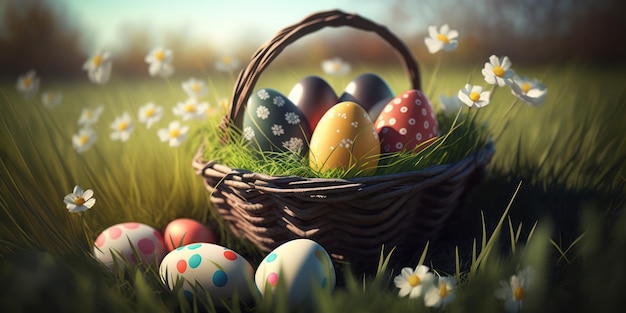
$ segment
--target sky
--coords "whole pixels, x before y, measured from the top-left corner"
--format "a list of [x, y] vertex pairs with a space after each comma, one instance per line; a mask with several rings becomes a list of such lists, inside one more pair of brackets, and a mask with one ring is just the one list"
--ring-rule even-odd
[[[274, 0], [270, 1], [252, 0], [224, 0], [220, 1], [210, 0], [55, 0], [51, 1], [62, 14], [89, 36], [88, 42], [101, 48], [115, 49], [116, 39], [128, 27], [139, 27], [147, 29], [154, 40], [160, 40], [159, 34], [178, 30], [190, 38], [201, 38], [210, 44], [220, 47], [226, 52], [234, 51], [241, 41], [250, 41], [254, 45], [262, 44], [266, 40], [271, 38], [278, 30], [297, 22], [309, 14], [330, 9], [340, 9], [347, 12], [353, 12], [382, 24], [392, 18], [389, 8], [389, 1], [380, 0], [370, 1], [348, 0]], [[424, 24], [416, 22], [414, 27], [428, 27]]]

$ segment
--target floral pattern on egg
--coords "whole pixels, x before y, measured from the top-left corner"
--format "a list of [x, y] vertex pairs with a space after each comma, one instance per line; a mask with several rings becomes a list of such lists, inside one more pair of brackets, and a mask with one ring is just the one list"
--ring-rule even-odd
[[291, 152], [302, 155], [308, 152], [308, 147], [306, 144], [309, 140], [311, 135], [311, 131], [302, 112], [287, 97], [272, 89], [267, 88], [256, 91], [249, 99], [244, 113], [243, 126], [243, 137], [249, 142], [250, 146], [258, 151], [265, 152]]

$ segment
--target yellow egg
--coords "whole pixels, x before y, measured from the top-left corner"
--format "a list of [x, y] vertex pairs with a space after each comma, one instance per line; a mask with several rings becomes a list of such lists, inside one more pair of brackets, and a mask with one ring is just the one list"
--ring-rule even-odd
[[352, 176], [371, 175], [378, 164], [380, 152], [380, 143], [377, 132], [367, 112], [359, 104], [349, 101], [344, 101], [333, 106], [323, 115], [312, 134], [309, 151], [309, 161], [312, 168], [322, 172], [333, 169], [340, 169], [351, 172]]

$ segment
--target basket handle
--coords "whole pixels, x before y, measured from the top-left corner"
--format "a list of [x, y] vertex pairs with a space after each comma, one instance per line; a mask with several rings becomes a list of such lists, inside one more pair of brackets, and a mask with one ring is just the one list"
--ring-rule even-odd
[[230, 113], [222, 119], [220, 126], [225, 136], [230, 123], [241, 125], [243, 116], [242, 112], [246, 101], [251, 94], [260, 75], [285, 47], [302, 37], [325, 27], [331, 27], [350, 26], [361, 30], [374, 32], [391, 45], [394, 50], [402, 59], [404, 69], [410, 80], [413, 89], [420, 89], [420, 81], [418, 65], [407, 46], [384, 26], [375, 23], [358, 15], [343, 12], [339, 10], [332, 10], [312, 14], [295, 24], [279, 31], [272, 39], [268, 41], [255, 52], [246, 68], [240, 72], [233, 90]]

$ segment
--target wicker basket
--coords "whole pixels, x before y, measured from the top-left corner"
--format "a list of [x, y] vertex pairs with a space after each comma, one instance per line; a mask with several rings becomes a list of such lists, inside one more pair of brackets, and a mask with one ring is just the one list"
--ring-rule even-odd
[[[412, 264], [426, 241], [434, 239], [440, 231], [453, 211], [461, 205], [469, 188], [481, 179], [494, 151], [493, 143], [489, 142], [483, 149], [454, 164], [444, 164], [417, 171], [378, 176], [343, 179], [330, 179], [293, 177], [275, 177], [242, 169], [235, 169], [215, 161], [205, 161], [201, 156], [201, 148], [193, 161], [193, 167], [202, 178], [211, 196], [212, 204], [228, 223], [235, 234], [250, 240], [264, 252], [268, 252], [287, 241], [298, 238], [309, 238], [318, 242], [330, 253], [335, 265], [349, 263], [353, 269], [366, 272], [375, 269], [383, 244], [387, 252], [394, 247], [391, 264]], [[267, 66], [286, 46], [305, 35], [325, 27], [349, 26], [361, 30], [374, 32], [387, 42], [400, 57], [413, 88], [420, 89], [418, 66], [407, 47], [386, 28], [354, 14], [349, 14], [339, 11], [328, 11], [311, 15], [298, 23], [282, 30], [255, 53], [247, 67], [241, 71], [234, 89], [230, 114], [224, 118], [220, 127], [225, 130], [232, 125], [241, 125], [243, 108], [259, 76]]]

